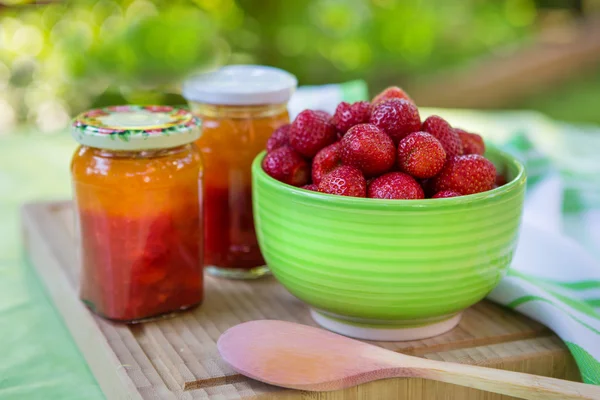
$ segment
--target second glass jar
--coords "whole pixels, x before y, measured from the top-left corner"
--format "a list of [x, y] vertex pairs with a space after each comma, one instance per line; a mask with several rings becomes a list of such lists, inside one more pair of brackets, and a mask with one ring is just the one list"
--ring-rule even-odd
[[254, 66], [230, 66], [213, 73], [194, 78], [187, 83], [184, 94], [190, 103], [191, 111], [202, 120], [202, 134], [196, 143], [202, 154], [204, 165], [204, 267], [209, 274], [230, 278], [249, 279], [266, 275], [268, 271], [259, 248], [254, 228], [252, 204], [251, 167], [254, 158], [265, 149], [267, 140], [276, 129], [290, 122], [286, 104], [296, 85], [296, 79], [286, 72], [274, 68]]

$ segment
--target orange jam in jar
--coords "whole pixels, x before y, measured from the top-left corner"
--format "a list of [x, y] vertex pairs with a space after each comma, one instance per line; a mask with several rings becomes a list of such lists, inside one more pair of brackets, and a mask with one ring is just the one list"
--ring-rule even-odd
[[138, 322], [196, 306], [203, 301], [202, 251], [202, 167], [201, 156], [194, 142], [199, 136], [198, 119], [187, 111], [164, 106], [120, 106], [88, 111], [75, 118], [72, 129], [73, 136], [80, 144], [73, 157], [71, 167], [74, 190], [81, 269], [80, 296], [90, 309], [108, 319], [126, 322]]
[[287, 103], [297, 84], [296, 78], [287, 72], [271, 67], [240, 65], [224, 67], [214, 72], [193, 77], [185, 82], [183, 91], [192, 111], [202, 122], [202, 135], [196, 142], [202, 154], [205, 168], [204, 177], [204, 264], [207, 272], [217, 276], [246, 279], [259, 277], [269, 273], [258, 246], [253, 220], [251, 178], [251, 165], [255, 157], [265, 149], [267, 141], [275, 129], [289, 123]]

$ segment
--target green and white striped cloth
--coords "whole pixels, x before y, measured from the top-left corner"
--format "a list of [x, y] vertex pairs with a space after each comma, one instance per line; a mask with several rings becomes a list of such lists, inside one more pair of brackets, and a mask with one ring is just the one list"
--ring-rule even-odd
[[[589, 247], [598, 249], [600, 242], [592, 243], [600, 232], [600, 180], [591, 171], [598, 173], [599, 165], [588, 165], [586, 169], [569, 167], [584, 165], [595, 158], [581, 157], [580, 162], [573, 159], [576, 154], [568, 153], [569, 146], [562, 147], [556, 160], [556, 153], [544, 153], [534, 145], [526, 133], [517, 132], [505, 147], [524, 161], [528, 172], [529, 181], [518, 247], [511, 268], [506, 276], [488, 298], [531, 317], [552, 329], [568, 346], [578, 365], [584, 382], [600, 386], [600, 262], [581, 244], [568, 234], [568, 224], [572, 230], [581, 230], [577, 236], [584, 239]], [[599, 138], [592, 137], [590, 142], [580, 137], [579, 145], [593, 148], [600, 137], [600, 128], [596, 134]], [[570, 141], [578, 140], [564, 132], [560, 139]], [[547, 138], [545, 144], [551, 143], [552, 139]]]
[[[423, 108], [419, 110], [423, 119], [432, 114], [437, 114], [445, 118], [453, 125], [482, 134], [488, 143], [492, 143], [515, 155], [525, 164], [528, 176], [527, 192], [518, 246], [512, 265], [506, 276], [488, 298], [537, 320], [552, 329], [566, 344], [575, 358], [584, 382], [600, 385], [600, 159], [597, 155], [600, 150], [600, 127], [581, 127], [557, 124], [536, 113], [526, 112], [482, 113], [466, 110], [431, 109]], [[366, 86], [359, 81], [347, 84], [300, 88], [290, 107], [292, 117], [304, 108], [320, 109], [333, 113], [339, 101], [368, 100]]]

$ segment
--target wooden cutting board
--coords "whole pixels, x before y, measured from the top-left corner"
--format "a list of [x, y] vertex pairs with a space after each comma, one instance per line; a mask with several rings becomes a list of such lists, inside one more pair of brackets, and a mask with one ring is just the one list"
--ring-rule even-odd
[[[339, 399], [430, 399], [491, 400], [510, 398], [458, 386], [411, 378], [388, 379], [337, 392], [311, 393], [281, 389], [250, 380], [237, 374], [222, 361], [216, 349], [216, 342], [221, 333], [233, 325], [254, 319], [278, 319], [314, 325], [306, 306], [291, 295], [272, 278], [253, 281], [233, 281], [206, 277], [205, 302], [201, 307], [173, 318], [134, 326], [115, 324], [94, 316], [78, 299], [78, 269], [72, 211], [69, 202], [28, 204], [22, 210], [24, 241], [29, 257], [108, 399]], [[558, 338], [540, 324], [484, 300], [467, 311], [458, 327], [443, 335], [425, 340], [405, 342], [381, 342], [375, 343], [389, 349], [426, 358], [472, 364], [580, 381], [578, 370], [567, 349]]]

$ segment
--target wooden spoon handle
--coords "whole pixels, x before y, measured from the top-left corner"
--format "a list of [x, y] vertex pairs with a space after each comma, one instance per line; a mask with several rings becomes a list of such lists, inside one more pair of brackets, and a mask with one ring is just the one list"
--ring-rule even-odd
[[571, 399], [578, 400], [585, 399], [600, 400], [600, 386], [591, 385], [522, 373], [461, 364], [422, 359], [422, 370], [416, 365], [420, 377], [459, 385], [530, 400], [567, 400]]

